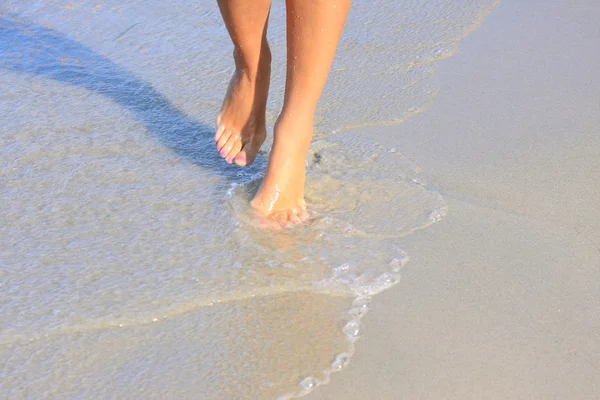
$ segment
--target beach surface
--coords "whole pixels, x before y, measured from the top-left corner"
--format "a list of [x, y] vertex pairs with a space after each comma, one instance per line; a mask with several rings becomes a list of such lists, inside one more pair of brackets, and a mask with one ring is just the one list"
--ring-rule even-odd
[[[247, 205], [265, 169], [268, 145], [249, 169], [228, 167], [214, 150], [214, 120], [232, 72], [231, 45], [214, 0], [88, 3], [64, 1], [7, 1], [0, 8], [0, 154], [0, 357], [0, 396], [7, 398], [284, 399], [305, 395], [313, 399], [591, 399], [599, 398], [600, 342], [600, 214], [597, 207], [600, 191], [599, 6], [595, 0], [527, 1], [459, 0], [355, 1], [317, 115], [315, 135], [307, 160], [307, 200], [313, 214], [311, 222], [297, 229], [273, 232], [256, 229]], [[285, 4], [274, 2], [269, 34], [274, 55], [272, 90], [266, 115], [271, 128], [281, 106], [285, 67]]]
[[[214, 121], [232, 72], [231, 43], [216, 4], [211, 0], [171, 3], [134, 1], [101, 3], [29, 1], [10, 1], [0, 6], [0, 114], [4, 115], [0, 136], [0, 359], [7, 360], [0, 372], [0, 393], [7, 398], [137, 398], [284, 399], [309, 393], [351, 362], [355, 342], [364, 330], [360, 321], [374, 296], [396, 285], [409, 256], [397, 243], [400, 238], [443, 219], [448, 205], [438, 192], [424, 186], [419, 167], [397, 151], [355, 134], [352, 128], [401, 122], [429, 107], [436, 97], [435, 63], [456, 53], [458, 42], [476, 27], [496, 4], [493, 0], [434, 1], [355, 1], [317, 115], [315, 133], [307, 159], [307, 200], [312, 217], [310, 223], [281, 232], [259, 229], [249, 203], [259, 184], [267, 162], [268, 144], [251, 167], [241, 169], [225, 164], [214, 148]], [[269, 37], [274, 55], [271, 97], [266, 113], [270, 131], [281, 106], [285, 75], [285, 4], [274, 2], [269, 23]]]
[[591, 399], [600, 397], [600, 212], [598, 208], [600, 192], [600, 26], [600, 5], [595, 1], [558, 1], [554, 2], [505, 0], [488, 16], [481, 27], [460, 43], [460, 53], [439, 65], [440, 92], [433, 108], [399, 126], [363, 129], [354, 133], [396, 148], [423, 168], [430, 182], [448, 202], [448, 216], [438, 224], [403, 239], [401, 246], [414, 257], [404, 270], [401, 284], [377, 297], [363, 323], [368, 327], [349, 368], [313, 394], [310, 399]]

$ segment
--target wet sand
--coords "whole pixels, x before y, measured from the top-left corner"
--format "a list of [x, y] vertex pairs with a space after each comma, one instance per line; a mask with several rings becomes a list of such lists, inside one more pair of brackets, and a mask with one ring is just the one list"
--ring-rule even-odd
[[[115, 397], [174, 398], [273, 398], [283, 393], [304, 393], [347, 364], [356, 337], [364, 333], [346, 371], [332, 376], [330, 385], [318, 388], [309, 399], [597, 398], [597, 383], [599, 243], [597, 202], [599, 169], [598, 26], [600, 11], [593, 1], [547, 3], [506, 0], [460, 45], [461, 53], [438, 66], [437, 60], [450, 56], [491, 2], [465, 1], [464, 6], [402, 1], [408, 19], [400, 21], [391, 12], [404, 13], [392, 2], [379, 9], [356, 1], [354, 14], [320, 111], [319, 136], [311, 148], [309, 193], [320, 217], [299, 235], [265, 235], [252, 231], [240, 217], [263, 160], [245, 172], [221, 166], [210, 142], [213, 118], [229, 75], [229, 43], [213, 2], [194, 2], [192, 14], [158, 2], [151, 8], [128, 2], [109, 9], [83, 3], [58, 8], [41, 1], [32, 6], [13, 1], [1, 25], [11, 34], [0, 37], [0, 49], [12, 48], [14, 34], [24, 53], [0, 51], [0, 108], [7, 116], [0, 131], [5, 186], [0, 241], [3, 246], [0, 264], [1, 303], [0, 358], [6, 361], [0, 374], [0, 392], [8, 397], [81, 398]], [[354, 77], [377, 64], [384, 67], [366, 81], [374, 91], [364, 92]], [[433, 108], [395, 127], [347, 129], [371, 123], [401, 122], [433, 104]], [[387, 77], [400, 90], [391, 97], [374, 97]], [[439, 193], [450, 210], [447, 217], [428, 228], [399, 237], [439, 219]], [[282, 6], [274, 7], [272, 36], [281, 38]], [[356, 42], [371, 50], [369, 65], [358, 65]], [[386, 52], [371, 46], [383, 26]], [[349, 304], [360, 293], [377, 294], [371, 302]], [[411, 178], [421, 170], [432, 192]], [[407, 261], [400, 285], [393, 287], [397, 270]], [[419, 35], [402, 37], [391, 35], [413, 27]], [[366, 104], [374, 109], [373, 115], [360, 115]], [[277, 99], [270, 107], [269, 116], [277, 115]], [[402, 57], [392, 51], [404, 40]], [[400, 30], [388, 33], [392, 20]]]
[[[462, 0], [465, 7], [447, 7], [443, 1], [422, 7], [419, 0], [377, 4], [356, 1], [324, 101], [308, 160], [308, 201], [313, 217], [310, 224], [280, 233], [257, 230], [247, 206], [265, 168], [265, 151], [250, 168], [228, 167], [214, 150], [213, 124], [231, 69], [230, 43], [214, 1], [204, 0], [171, 7], [160, 1], [150, 5], [134, 1], [104, 7], [86, 3], [13, 2], [0, 8], [0, 109], [6, 116], [0, 129], [0, 299], [0, 359], [7, 360], [0, 372], [0, 393], [9, 398], [127, 398], [133, 393], [142, 398], [285, 398], [306, 393], [329, 380], [329, 374], [343, 369], [351, 358], [371, 297], [395, 285], [409, 256], [396, 244], [399, 237], [428, 226], [445, 216], [446, 204], [440, 194], [425, 188], [417, 166], [396, 151], [360, 138], [346, 127], [398, 121], [428, 106], [435, 95], [432, 63], [455, 52], [457, 42], [484, 18], [492, 5], [490, 0]], [[270, 23], [274, 53], [282, 52], [283, 3], [275, 7]], [[370, 26], [374, 20], [403, 24], [384, 44], [376, 33], [387, 25]], [[376, 82], [393, 83], [403, 90], [385, 98], [374, 96], [388, 87]], [[276, 96], [267, 114], [276, 115], [282, 97]], [[378, 78], [355, 81], [365, 69]], [[275, 73], [274, 86], [282, 90], [282, 74]], [[352, 110], [368, 108], [374, 111], [364, 116]], [[284, 66], [284, 57], [279, 56], [275, 71]], [[356, 53], [369, 63], [357, 64]]]
[[385, 145], [396, 147], [423, 168], [432, 184], [448, 202], [448, 216], [438, 224], [403, 239], [401, 247], [414, 257], [404, 270], [401, 284], [377, 297], [364, 321], [367, 330], [348, 369], [309, 397], [313, 399], [591, 399], [600, 397], [600, 290], [600, 212], [597, 205], [600, 192], [600, 47], [600, 7], [595, 0], [553, 2], [504, 0], [475, 32], [461, 43], [460, 54], [439, 64], [440, 92], [432, 109], [397, 127], [362, 129], [355, 134], [374, 138]]

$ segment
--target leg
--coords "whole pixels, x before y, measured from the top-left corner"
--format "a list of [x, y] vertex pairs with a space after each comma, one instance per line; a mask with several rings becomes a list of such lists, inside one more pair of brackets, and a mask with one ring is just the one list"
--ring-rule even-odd
[[263, 182], [251, 205], [262, 214], [275, 218], [283, 225], [301, 222], [308, 218], [305, 208], [304, 193], [306, 154], [312, 137], [314, 114], [316, 106], [326, 81], [350, 6], [350, 0], [287, 0], [287, 72], [284, 105], [275, 127], [273, 147]]
[[234, 162], [241, 166], [250, 165], [254, 160], [255, 156], [266, 137], [265, 120], [266, 103], [269, 89], [271, 55], [266, 37], [270, 4], [270, 0], [218, 0], [220, 10], [234, 45], [234, 58], [236, 70], [231, 80], [220, 114], [217, 119], [217, 128], [215, 139], [218, 150], [228, 163]]

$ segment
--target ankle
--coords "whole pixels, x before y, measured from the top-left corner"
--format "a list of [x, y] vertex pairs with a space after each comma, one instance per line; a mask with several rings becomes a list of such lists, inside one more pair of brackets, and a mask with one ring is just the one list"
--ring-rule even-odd
[[282, 133], [291, 132], [303, 133], [312, 135], [314, 120], [314, 110], [309, 108], [304, 110], [300, 109], [294, 109], [292, 110], [284, 106], [275, 124], [275, 133], [280, 130]]
[[295, 153], [302, 154], [306, 153], [312, 139], [313, 129], [313, 115], [311, 114], [307, 115], [294, 114], [286, 116], [281, 115], [276, 122], [274, 130], [274, 145], [293, 148]]
[[269, 46], [265, 39], [259, 50], [248, 51], [236, 48], [233, 52], [233, 55], [236, 68], [236, 73], [241, 78], [249, 82], [253, 83], [262, 78], [268, 78], [270, 74], [271, 64], [271, 54]]

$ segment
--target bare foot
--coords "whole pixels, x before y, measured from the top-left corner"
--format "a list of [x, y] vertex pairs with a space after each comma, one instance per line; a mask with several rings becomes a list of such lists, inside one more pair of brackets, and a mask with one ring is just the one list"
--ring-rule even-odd
[[306, 154], [312, 135], [312, 117], [304, 118], [296, 118], [292, 121], [283, 121], [281, 116], [275, 127], [274, 141], [263, 182], [251, 203], [252, 207], [262, 216], [266, 218], [265, 226], [274, 221], [283, 227], [292, 224], [297, 224], [307, 221], [309, 217], [304, 199], [305, 169]]
[[261, 50], [260, 60], [257, 67], [251, 68], [244, 66], [242, 61], [234, 51], [236, 70], [230, 82], [227, 93], [217, 120], [217, 128], [215, 136], [216, 148], [229, 164], [234, 162], [240, 166], [250, 165], [254, 160], [258, 151], [266, 138], [265, 117], [267, 96], [269, 88], [271, 56], [266, 41]]

